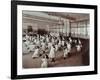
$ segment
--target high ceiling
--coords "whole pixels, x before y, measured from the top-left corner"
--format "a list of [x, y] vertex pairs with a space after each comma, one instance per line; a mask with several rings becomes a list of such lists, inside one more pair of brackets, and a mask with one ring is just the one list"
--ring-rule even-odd
[[46, 12], [47, 14], [57, 16], [71, 20], [80, 20], [89, 19], [89, 14], [77, 13], [73, 13], [61, 12]]
[[29, 11], [23, 11], [23, 15], [24, 14], [32, 16], [36, 16], [52, 19], [49, 17], [53, 16], [52, 20], [53, 19], [55, 19], [53, 20], [58, 19], [54, 17], [59, 17], [72, 20], [76, 20], [85, 19], [89, 19], [89, 14], [78, 13], [74, 13], [62, 12], [43, 12]]
[[52, 26], [54, 26], [59, 25], [63, 23], [62, 19], [66, 19], [72, 21], [87, 20], [89, 20], [89, 14], [78, 13], [74, 13], [60, 12], [42, 12], [36, 11], [38, 12], [34, 11], [28, 11], [24, 10], [22, 13], [22, 19], [23, 23], [31, 23], [35, 25], [38, 25], [38, 27], [49, 26], [47, 25]]

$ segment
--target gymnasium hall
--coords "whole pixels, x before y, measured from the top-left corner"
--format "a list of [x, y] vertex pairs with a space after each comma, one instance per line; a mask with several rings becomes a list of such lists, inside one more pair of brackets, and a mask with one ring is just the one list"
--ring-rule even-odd
[[81, 66], [88, 66], [89, 64], [89, 46], [90, 32], [89, 34], [90, 26], [90, 19], [89, 14], [83, 13], [78, 13], [60, 12], [53, 12], [37, 11], [33, 11], [23, 10], [22, 13], [22, 67], [27, 69], [30, 68], [41, 68], [58, 67], [62, 67]]

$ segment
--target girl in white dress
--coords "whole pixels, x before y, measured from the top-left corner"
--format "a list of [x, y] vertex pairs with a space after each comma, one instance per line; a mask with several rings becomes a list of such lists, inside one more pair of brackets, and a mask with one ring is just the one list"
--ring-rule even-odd
[[64, 58], [65, 60], [68, 55], [68, 49], [69, 48], [65, 47], [64, 52]]
[[70, 36], [69, 41], [71, 44], [72, 42], [72, 40]]
[[52, 42], [54, 45], [55, 41], [54, 38], [52, 38]]
[[48, 43], [49, 42], [49, 38], [47, 36], [46, 38], [46, 42]]
[[24, 42], [27, 47], [30, 45], [30, 41], [28, 40], [27, 40]]
[[60, 49], [61, 45], [61, 40], [59, 40], [58, 46]]
[[37, 40], [35, 37], [34, 42], [36, 45]]
[[83, 45], [80, 44], [76, 45], [76, 47], [78, 52], [81, 51], [82, 46]]
[[33, 52], [32, 58], [33, 58], [39, 57], [39, 47], [37, 46], [34, 53]]
[[81, 46], [81, 41], [80, 40], [78, 41]]
[[74, 40], [75, 44], [77, 43], [77, 40]]
[[29, 37], [27, 33], [25, 37], [26, 37], [26, 40], [29, 40]]
[[48, 48], [50, 51], [52, 44], [52, 42], [49, 42], [48, 44]]
[[26, 44], [23, 42], [22, 46], [22, 50], [24, 54], [25, 54], [29, 53], [29, 49], [28, 51]]
[[64, 46], [64, 42], [65, 43], [63, 39], [62, 41], [62, 46]]
[[46, 56], [42, 56], [44, 57], [40, 60], [42, 60], [41, 67], [42, 68], [47, 68], [48, 66], [48, 64]]
[[38, 38], [36, 44], [38, 46], [40, 46], [40, 42]]
[[45, 51], [46, 47], [46, 46], [45, 42], [43, 42], [41, 43], [42, 47], [42, 51]]
[[55, 56], [55, 50], [54, 45], [52, 45], [50, 50], [49, 57], [53, 62], [55, 62], [55, 58], [54, 60]]
[[71, 44], [69, 43], [67, 43], [68, 52], [72, 51], [71, 50]]
[[55, 47], [56, 53], [58, 50], [58, 44], [56, 42]]

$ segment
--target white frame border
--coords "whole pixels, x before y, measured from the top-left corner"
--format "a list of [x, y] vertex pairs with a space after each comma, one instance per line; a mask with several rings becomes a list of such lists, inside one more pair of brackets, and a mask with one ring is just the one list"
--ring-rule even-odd
[[[17, 46], [18, 44], [17, 49], [17, 75], [21, 75], [36, 74], [42, 74], [51, 73], [55, 73], [70, 72], [77, 72], [90, 71], [94, 71], [94, 35], [93, 37], [94, 33], [94, 10], [92, 9], [87, 9], [73, 8], [69, 8], [65, 7], [67, 8], [57, 7], [53, 7], [37, 6], [31, 6], [17, 5], [17, 40], [18, 38], [17, 42]], [[90, 65], [88, 66], [80, 66], [76, 67], [78, 66], [74, 67], [76, 66], [72, 67], [64, 67], [48, 68], [41, 68], [35, 69], [37, 68], [27, 69], [23, 69], [22, 66], [22, 10], [26, 10], [39, 11], [49, 11], [54, 12], [52, 11], [57, 12], [64, 12], [68, 11], [66, 12], [81, 13], [89, 13], [90, 15]]]

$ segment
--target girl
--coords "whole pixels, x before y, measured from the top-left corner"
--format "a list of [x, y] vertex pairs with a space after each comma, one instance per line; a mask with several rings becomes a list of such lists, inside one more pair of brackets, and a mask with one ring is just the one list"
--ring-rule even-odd
[[37, 46], [34, 53], [33, 52], [32, 58], [33, 58], [39, 57], [39, 47]]
[[55, 49], [54, 45], [52, 45], [50, 50], [49, 57], [53, 63], [54, 61], [55, 63], [55, 58], [54, 60], [55, 56]]
[[83, 45], [80, 44], [76, 45], [76, 47], [78, 52], [81, 51], [82, 46]]
[[64, 47], [64, 43], [65, 43], [63, 39], [62, 41], [62, 47]]
[[48, 64], [46, 56], [47, 55], [43, 56], [44, 57], [40, 60], [42, 60], [41, 67], [42, 68], [47, 68], [48, 66]]
[[65, 47], [64, 52], [64, 58], [65, 60], [68, 55], [68, 49], [69, 48]]
[[71, 44], [69, 43], [67, 43], [68, 52], [72, 51], [71, 50]]
[[45, 51], [46, 47], [46, 45], [45, 41], [41, 43], [42, 47], [42, 51]]
[[23, 42], [22, 47], [23, 54], [25, 54], [29, 53], [29, 50], [28, 50], [26, 45], [25, 42]]
[[30, 42], [28, 49], [29, 47], [29, 52], [34, 51], [35, 47], [35, 44], [31, 42], [31, 44]]
[[58, 50], [58, 44], [56, 42], [55, 47], [57, 53]]
[[69, 42], [72, 43], [72, 40], [70, 36], [69, 38]]
[[61, 40], [59, 39], [58, 47], [61, 48]]

